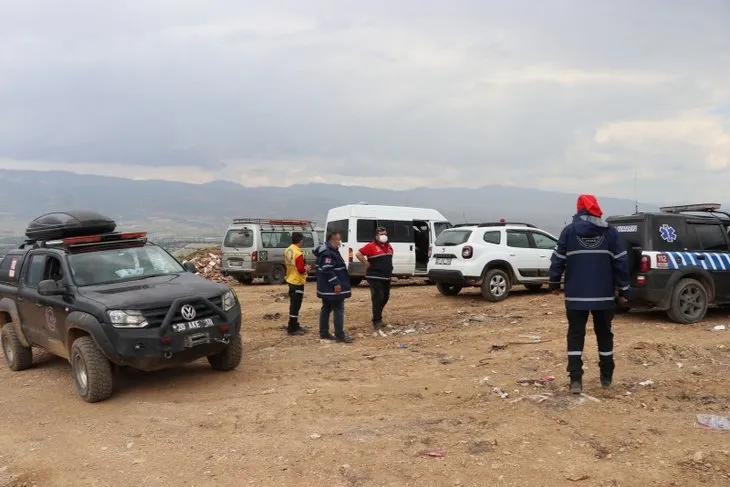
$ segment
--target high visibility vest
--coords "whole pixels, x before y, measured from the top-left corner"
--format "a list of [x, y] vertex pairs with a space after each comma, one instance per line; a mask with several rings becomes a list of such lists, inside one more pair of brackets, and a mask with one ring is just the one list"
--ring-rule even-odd
[[297, 245], [293, 244], [286, 249], [284, 256], [286, 268], [286, 275], [285, 279], [287, 283], [294, 285], [304, 285], [306, 282], [306, 273], [300, 274], [296, 265], [296, 261], [303, 253]]

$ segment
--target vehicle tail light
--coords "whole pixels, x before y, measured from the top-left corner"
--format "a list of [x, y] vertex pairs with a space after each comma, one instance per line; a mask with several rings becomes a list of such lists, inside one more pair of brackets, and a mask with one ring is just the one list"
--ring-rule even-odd
[[348, 250], [348, 261], [349, 263], [353, 263], [354, 262], [353, 255], [353, 250], [354, 249], [350, 248]]
[[225, 333], [229, 332], [231, 328], [230, 325], [226, 324], [224, 324], [220, 326], [219, 329], [221, 333]]
[[428, 254], [427, 255], [428, 259], [430, 259], [432, 255], [432, 246], [429, 246], [428, 250]]
[[645, 273], [649, 272], [651, 265], [650, 257], [644, 254], [641, 258], [639, 268], [640, 272]]
[[470, 259], [473, 255], [473, 248], [470, 246], [464, 246], [462, 250], [462, 258], [466, 259]]
[[169, 336], [163, 336], [165, 337], [161, 337], [160, 341], [164, 344], [170, 344], [173, 342], [173, 338]]
[[253, 251], [251, 255], [251, 261], [253, 262], [257, 262], [258, 258], [258, 253], [257, 251]]

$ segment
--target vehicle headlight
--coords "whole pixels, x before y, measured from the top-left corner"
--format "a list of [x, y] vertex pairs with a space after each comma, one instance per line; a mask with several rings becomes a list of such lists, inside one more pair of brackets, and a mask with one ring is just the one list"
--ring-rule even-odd
[[230, 290], [223, 294], [222, 299], [222, 307], [223, 311], [228, 311], [233, 308], [236, 304], [236, 298], [233, 291]]
[[111, 324], [116, 328], [142, 328], [147, 327], [149, 323], [140, 311], [134, 310], [112, 310], [108, 312]]

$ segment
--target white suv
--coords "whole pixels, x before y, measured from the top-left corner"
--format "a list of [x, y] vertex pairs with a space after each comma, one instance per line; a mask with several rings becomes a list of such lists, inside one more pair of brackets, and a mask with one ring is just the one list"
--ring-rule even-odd
[[437, 284], [440, 294], [455, 296], [465, 287], [481, 287], [482, 296], [489, 301], [500, 301], [506, 298], [512, 286], [520, 283], [530, 290], [539, 290], [549, 279], [550, 258], [557, 244], [557, 238], [533, 225], [522, 223], [498, 222], [498, 223], [464, 224], [445, 230], [440, 234], [429, 251], [428, 280]]

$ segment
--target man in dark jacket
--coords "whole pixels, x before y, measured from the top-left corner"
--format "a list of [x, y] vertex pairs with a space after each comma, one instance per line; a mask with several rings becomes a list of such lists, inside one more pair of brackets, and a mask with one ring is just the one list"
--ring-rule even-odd
[[[317, 295], [322, 301], [319, 323], [320, 333], [320, 338], [346, 343], [352, 343], [354, 339], [344, 333], [344, 300], [351, 297], [351, 287], [346, 265], [339, 251], [341, 236], [337, 231], [327, 235], [327, 242], [319, 246], [313, 253], [317, 259]], [[333, 337], [329, 332], [329, 322], [330, 314], [334, 314], [334, 324], [335, 334]]]
[[381, 226], [376, 229], [375, 239], [361, 248], [356, 255], [357, 259], [366, 267], [366, 278], [370, 287], [372, 307], [372, 323], [375, 330], [380, 330], [385, 327], [382, 318], [383, 309], [389, 300], [392, 274], [393, 270], [393, 249], [388, 240], [387, 230]]
[[602, 211], [594, 195], [582, 195], [578, 198], [577, 211], [571, 224], [564, 228], [551, 258], [550, 277], [550, 289], [559, 294], [561, 278], [565, 273], [564, 285], [566, 313], [569, 324], [567, 338], [568, 370], [570, 377], [570, 391], [579, 395], [582, 391], [583, 362], [582, 358], [588, 317], [591, 313], [598, 344], [600, 376], [602, 387], [607, 388], [611, 386], [614, 368], [612, 323], [616, 302], [616, 288], [619, 288], [619, 301], [622, 306], [626, 303], [630, 286], [627, 253], [623, 246], [618, 231], [601, 219]]

